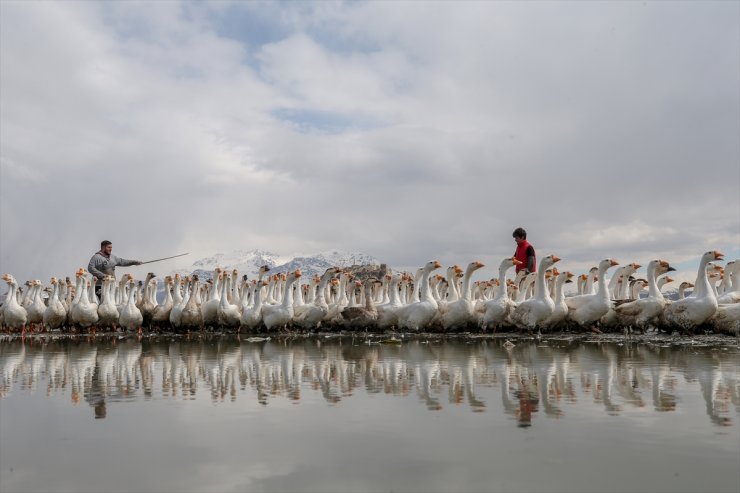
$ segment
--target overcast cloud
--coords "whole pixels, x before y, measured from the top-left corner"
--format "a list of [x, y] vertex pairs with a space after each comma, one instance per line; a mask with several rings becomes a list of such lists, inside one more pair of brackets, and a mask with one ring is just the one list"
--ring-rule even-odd
[[115, 254], [145, 260], [189, 250], [187, 264], [210, 253], [257, 248], [284, 254], [332, 249], [360, 250], [397, 266], [416, 266], [436, 257], [445, 264], [483, 260], [490, 276], [503, 256], [513, 254], [512, 229], [523, 225], [540, 254], [557, 253], [564, 268], [581, 269], [605, 257], [644, 263], [657, 256], [681, 264], [712, 248], [740, 255], [740, 2], [325, 2], [235, 3], [2, 1], [0, 7], [0, 270], [23, 279], [67, 275], [88, 261], [102, 239], [113, 240]]

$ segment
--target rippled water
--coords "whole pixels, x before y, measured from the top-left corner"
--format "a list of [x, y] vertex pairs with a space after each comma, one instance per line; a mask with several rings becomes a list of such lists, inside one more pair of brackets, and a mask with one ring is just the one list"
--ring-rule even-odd
[[504, 339], [416, 339], [397, 344], [378, 343], [379, 339], [326, 337], [251, 341], [238, 337], [172, 338], [98, 338], [18, 339], [0, 340], [0, 491], [672, 491], [740, 491], [740, 390], [738, 348], [735, 338], [707, 346], [698, 340], [678, 345], [662, 340], [639, 344], [613, 340], [516, 340], [514, 348], [506, 348]]

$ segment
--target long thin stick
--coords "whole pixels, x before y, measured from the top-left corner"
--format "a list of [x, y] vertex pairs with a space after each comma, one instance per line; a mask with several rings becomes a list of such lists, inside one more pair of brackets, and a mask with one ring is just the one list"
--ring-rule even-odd
[[142, 264], [140, 265], [151, 263], [165, 260], [182, 256], [187, 255], [190, 253], [188, 252], [189, 253], [184, 253], [168, 257], [158, 259], [142, 262]]

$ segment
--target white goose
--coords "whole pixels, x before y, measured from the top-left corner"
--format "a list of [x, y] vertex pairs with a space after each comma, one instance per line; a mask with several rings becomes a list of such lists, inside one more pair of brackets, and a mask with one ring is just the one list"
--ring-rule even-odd
[[515, 300], [517, 304], [522, 302], [526, 300], [529, 296], [531, 287], [532, 289], [537, 278], [537, 273], [535, 272], [525, 273], [524, 271], [520, 271], [515, 278], [514, 282], [518, 288], [518, 291]]
[[718, 251], [709, 251], [702, 254], [695, 283], [695, 288], [691, 296], [674, 302], [667, 306], [664, 312], [664, 319], [668, 324], [685, 331], [691, 331], [696, 327], [707, 321], [717, 310], [718, 303], [709, 283], [706, 267], [709, 261], [723, 259], [723, 254]]
[[228, 276], [226, 272], [221, 272], [221, 268], [216, 268], [216, 275], [214, 276], [213, 283], [210, 288], [208, 299], [202, 304], [201, 308], [203, 323], [206, 326], [214, 326], [218, 321], [218, 308], [220, 303], [221, 291], [221, 287], [225, 284], [225, 280]]
[[[422, 269], [421, 280], [421, 300], [402, 307], [397, 311], [398, 317], [399, 327], [418, 331], [428, 325], [437, 313], [438, 305], [432, 296], [429, 284], [429, 277], [432, 271], [441, 267], [441, 264], [437, 260], [428, 262]], [[413, 291], [417, 291], [415, 283]]]
[[43, 287], [40, 280], [34, 280], [31, 284], [30, 302], [26, 309], [28, 317], [28, 324], [34, 327], [42, 323], [43, 319], [43, 315], [46, 309], [46, 306], [41, 296], [41, 294]]
[[684, 299], [686, 296], [685, 291], [686, 293], [686, 289], [693, 288], [694, 284], [690, 282], [684, 281], [679, 285], [678, 292], [678, 299]]
[[729, 278], [729, 284], [726, 290], [718, 299], [718, 304], [731, 304], [740, 302], [740, 261], [736, 260], [726, 264], [726, 270], [725, 274], [726, 278]]
[[378, 317], [378, 312], [375, 306], [372, 294], [373, 287], [382, 283], [375, 278], [370, 277], [364, 281], [364, 292], [365, 306], [346, 307], [341, 313], [346, 328], [355, 330], [362, 329], [368, 330], [375, 327]]
[[658, 278], [656, 283], [659, 291], [662, 291], [663, 286], [674, 281], [674, 279], [669, 276], [662, 276]]
[[552, 315], [542, 324], [551, 330], [560, 327], [567, 317], [568, 311], [568, 307], [565, 302], [564, 289], [564, 284], [572, 282], [571, 278], [575, 275], [570, 272], [562, 272], [557, 274], [555, 280], [553, 306], [553, 310]]
[[447, 308], [442, 317], [442, 325], [445, 330], [459, 329], [475, 322], [474, 314], [475, 316], [474, 305], [472, 300], [471, 283], [471, 278], [473, 273], [485, 265], [477, 261], [474, 261], [468, 264], [463, 277], [462, 296], [456, 301], [447, 303]]
[[499, 288], [493, 299], [484, 303], [485, 311], [481, 323], [483, 331], [492, 328], [494, 332], [500, 327], [509, 323], [509, 317], [516, 304], [509, 296], [506, 287], [506, 272], [513, 267], [523, 263], [515, 257], [507, 257], [500, 262], [498, 269], [498, 276]]
[[[187, 275], [185, 279], [181, 279], [180, 275], [176, 273], [173, 297], [173, 306], [169, 318], [170, 324], [175, 328], [179, 328], [181, 324], [181, 319], [182, 311], [187, 301], [189, 287], [191, 279]], [[184, 296], [182, 293], [180, 288], [184, 287]]]
[[286, 278], [286, 283], [281, 305], [269, 305], [263, 306], [262, 311], [263, 321], [268, 331], [278, 327], [285, 327], [292, 319], [294, 315], [293, 306], [292, 287], [296, 280], [301, 277], [301, 272], [299, 268], [295, 271], [290, 273]]
[[735, 303], [729, 304], [718, 305], [717, 311], [715, 313], [708, 321], [716, 332], [725, 333], [736, 335], [740, 334], [740, 303]]
[[49, 303], [44, 312], [43, 319], [42, 321], [47, 330], [53, 330], [62, 326], [66, 320], [66, 311], [60, 299], [61, 291], [60, 285], [63, 284], [55, 277], [51, 277], [52, 293], [49, 299]]
[[169, 321], [171, 312], [173, 308], [174, 304], [173, 292], [174, 282], [172, 276], [165, 276], [164, 283], [165, 299], [162, 304], [156, 306], [152, 315], [152, 325], [159, 327], [165, 327]]
[[154, 275], [151, 273], [151, 278], [146, 282], [141, 301], [138, 305], [138, 307], [142, 314], [143, 318], [143, 322], [147, 327], [150, 326], [154, 312], [158, 305], [156, 300], [157, 282]]
[[200, 291], [200, 285], [198, 276], [194, 275], [191, 281], [191, 285], [187, 302], [184, 306], [180, 315], [180, 326], [188, 330], [195, 328], [202, 329], [203, 327], [203, 319], [200, 306], [199, 307]]
[[339, 270], [339, 269], [332, 267], [326, 270], [320, 279], [318, 287], [313, 303], [294, 308], [294, 316], [293, 321], [299, 326], [305, 329], [311, 329], [318, 328], [329, 312], [329, 306], [326, 300], [326, 296], [327, 286]]
[[240, 326], [251, 331], [258, 327], [262, 321], [262, 311], [263, 307], [262, 296], [263, 287], [267, 287], [268, 282], [261, 280], [254, 281], [253, 290], [254, 288], [254, 303], [243, 311], [240, 320]]
[[605, 279], [606, 272], [610, 267], [618, 265], [617, 261], [608, 258], [603, 260], [599, 263], [597, 275], [597, 292], [594, 294], [569, 297], [564, 300], [569, 308], [568, 318], [578, 324], [582, 325], [592, 324], [608, 313], [611, 306], [611, 302]]
[[113, 299], [112, 290], [115, 286], [115, 279], [111, 276], [106, 276], [103, 281], [101, 291], [102, 300], [98, 307], [98, 312], [99, 320], [98, 324], [102, 327], [114, 327], [118, 324], [119, 318], [119, 312]]
[[589, 269], [588, 274], [585, 274], [585, 282], [583, 290], [583, 294], [595, 294], [594, 283], [598, 281], [597, 274], [598, 276], [598, 266], [594, 266]]
[[647, 298], [640, 299], [636, 298], [632, 301], [616, 306], [615, 310], [621, 324], [629, 326], [634, 325], [644, 333], [646, 328], [656, 322], [666, 305], [666, 301], [661, 292], [657, 284], [656, 277], [661, 274], [668, 271], [671, 268], [668, 262], [660, 259], [654, 259], [649, 262], [647, 268], [647, 281], [649, 293]]
[[17, 298], [18, 284], [14, 277], [8, 274], [5, 274], [1, 277], [8, 283], [9, 289], [7, 293], [5, 301], [2, 307], [3, 313], [3, 322], [6, 327], [16, 330], [21, 328], [24, 333], [28, 316], [25, 308], [21, 306]]
[[81, 284], [81, 295], [76, 306], [75, 315], [75, 321], [81, 328], [88, 328], [95, 325], [98, 322], [99, 318], [97, 309], [99, 305], [90, 303], [88, 292], [91, 288], [91, 282], [83, 277]]
[[260, 267], [258, 274], [258, 278], [256, 282], [253, 282], [253, 290], [252, 299], [249, 304], [242, 312], [240, 320], [240, 326], [249, 330], [253, 330], [262, 323], [262, 312], [263, 302], [262, 297], [263, 289], [268, 283], [263, 280], [264, 275], [270, 270], [268, 266], [264, 265]]
[[534, 286], [534, 295], [518, 304], [513, 311], [511, 317], [512, 322], [518, 326], [530, 330], [530, 331], [546, 320], [552, 315], [554, 307], [553, 301], [549, 295], [545, 280], [545, 271], [561, 259], [554, 255], [549, 255], [541, 259], [536, 275]]
[[129, 330], [141, 329], [143, 322], [143, 317], [141, 312], [135, 303], [134, 295], [135, 291], [135, 282], [131, 278], [128, 282], [128, 289], [127, 300], [120, 313], [119, 320], [119, 324], [123, 327]]
[[389, 303], [377, 307], [378, 313], [378, 327], [384, 329], [399, 325], [397, 311], [404, 305], [402, 304], [399, 292], [399, 286], [406, 276], [404, 275], [397, 273], [392, 276], [386, 276], [387, 277], [391, 277], [389, 289]]
[[217, 320], [220, 325], [230, 327], [235, 327], [239, 325], [241, 316], [238, 306], [229, 302], [230, 282], [235, 281], [235, 277], [230, 278], [226, 276], [223, 283], [221, 297], [217, 310]]

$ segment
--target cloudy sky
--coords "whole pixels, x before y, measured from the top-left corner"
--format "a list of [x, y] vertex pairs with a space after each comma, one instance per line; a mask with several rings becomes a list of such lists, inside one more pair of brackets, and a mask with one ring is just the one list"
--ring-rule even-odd
[[0, 2], [0, 269], [22, 279], [66, 275], [87, 262], [103, 238], [114, 242], [114, 253], [129, 258], [149, 259], [189, 250], [187, 263], [212, 253], [257, 248], [281, 253], [312, 252], [334, 248], [363, 251], [396, 266], [418, 266], [435, 257], [445, 264], [483, 260], [490, 276], [502, 257], [513, 253], [512, 229], [523, 225], [539, 254], [556, 253], [565, 269], [578, 270], [607, 257], [644, 263], [657, 256], [684, 266], [708, 249], [721, 249], [731, 257], [740, 255], [740, 8], [738, 2], [228, 2]]

